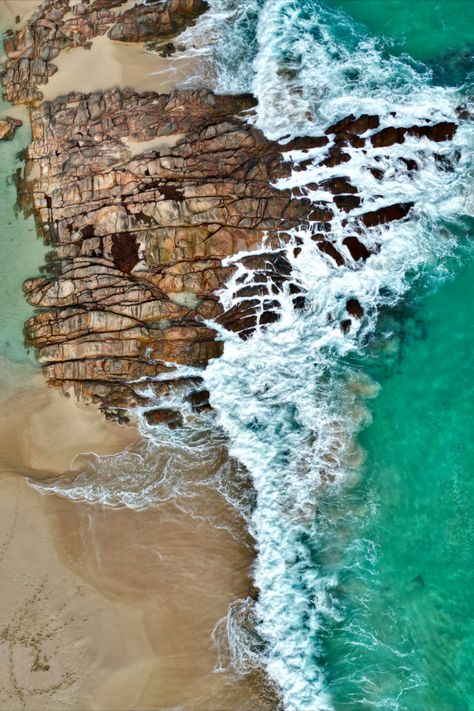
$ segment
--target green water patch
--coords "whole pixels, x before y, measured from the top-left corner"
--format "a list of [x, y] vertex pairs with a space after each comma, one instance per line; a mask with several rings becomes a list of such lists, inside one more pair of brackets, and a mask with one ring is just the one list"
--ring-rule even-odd
[[435, 78], [445, 84], [455, 85], [464, 80], [474, 67], [474, 2], [470, 0], [328, 0], [330, 5], [341, 8], [354, 20], [367, 28], [368, 34], [388, 39], [388, 50], [397, 55], [406, 53], [416, 59], [426, 63], [434, 70]]
[[336, 502], [323, 504], [327, 521], [333, 521], [322, 534], [321, 568], [336, 574], [338, 582], [334, 592], [339, 618], [328, 625], [324, 637], [325, 665], [336, 710], [394, 709], [401, 711], [469, 711], [474, 708], [474, 530], [474, 440], [472, 436], [472, 415], [474, 411], [474, 323], [471, 312], [474, 295], [474, 260], [471, 256], [454, 276], [437, 289], [386, 315], [380, 323], [379, 338], [368, 352], [365, 371], [382, 386], [377, 397], [368, 403], [373, 422], [361, 433], [360, 441], [367, 455], [358, 484]]
[[[14, 177], [16, 172], [23, 165], [22, 154], [31, 139], [30, 131], [25, 111], [24, 124], [17, 131], [13, 140], [0, 142], [0, 230], [1, 248], [0, 271], [0, 307], [2, 327], [0, 331], [0, 356], [17, 361], [32, 360], [33, 356], [24, 348], [23, 329], [24, 323], [32, 313], [31, 307], [26, 303], [22, 289], [22, 284], [25, 279], [38, 274], [40, 265], [44, 262], [45, 247], [37, 237], [33, 218], [26, 219], [16, 208], [17, 190]], [[4, 101], [0, 101], [0, 116], [4, 116], [12, 113], [12, 107]]]

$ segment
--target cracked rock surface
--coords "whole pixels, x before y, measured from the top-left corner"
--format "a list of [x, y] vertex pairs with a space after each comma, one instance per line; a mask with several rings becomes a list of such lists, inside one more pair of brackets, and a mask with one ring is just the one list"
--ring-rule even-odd
[[[72, 94], [41, 105], [32, 112], [33, 140], [28, 150], [26, 187], [41, 234], [54, 247], [48, 258], [49, 274], [25, 282], [26, 297], [38, 310], [26, 327], [28, 343], [34, 346], [48, 380], [55, 385], [74, 386], [78, 396], [97, 398], [118, 408], [141, 400], [130, 381], [158, 374], [172, 367], [162, 361], [201, 366], [220, 354], [221, 345], [204, 321], [225, 316], [214, 292], [224, 284], [232, 268], [222, 264], [225, 257], [260, 246], [264, 233], [277, 235], [306, 219], [311, 208], [310, 201], [293, 199], [290, 193], [273, 188], [269, 183], [285, 173], [279, 148], [238, 115], [254, 105], [251, 96], [216, 96], [206, 90], [161, 95], [115, 90], [87, 95]], [[239, 330], [238, 316], [233, 315], [226, 326]], [[142, 152], [134, 156], [136, 144]]]

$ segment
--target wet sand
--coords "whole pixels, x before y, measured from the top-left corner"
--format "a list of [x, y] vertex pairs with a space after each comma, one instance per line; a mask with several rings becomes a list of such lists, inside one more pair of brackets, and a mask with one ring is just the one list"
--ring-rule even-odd
[[0, 549], [0, 656], [4, 659], [0, 679], [0, 710], [29, 709], [180, 709], [194, 711], [271, 709], [271, 704], [253, 679], [237, 679], [232, 673], [214, 672], [219, 660], [211, 635], [217, 621], [226, 615], [229, 603], [250, 593], [248, 574], [252, 550], [229, 533], [197, 517], [214, 515], [224, 524], [235, 516], [211, 490], [203, 496], [201, 509], [194, 503], [193, 516], [173, 503], [140, 511], [107, 508], [40, 493], [27, 484], [25, 474], [39, 481], [66, 470], [72, 458], [81, 451], [117, 452], [137, 441], [136, 429], [107, 423], [95, 409], [80, 404], [45, 386], [41, 375], [30, 366], [15, 366], [3, 361], [0, 382], [0, 444], [1, 448]]

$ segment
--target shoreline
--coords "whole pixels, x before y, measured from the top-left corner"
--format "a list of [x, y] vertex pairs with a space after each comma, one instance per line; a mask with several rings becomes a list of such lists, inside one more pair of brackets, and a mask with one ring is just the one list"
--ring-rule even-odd
[[[103, 455], [116, 454], [140, 440], [136, 427], [123, 427], [105, 420], [95, 406], [82, 404], [47, 385], [39, 368], [5, 360], [0, 381], [0, 438], [2, 442], [2, 520], [0, 524], [0, 571], [9, 584], [0, 593], [0, 646], [10, 661], [1, 678], [0, 708], [10, 711], [45, 709], [132, 709], [180, 708], [192, 711], [228, 708], [271, 710], [274, 701], [262, 701], [259, 680], [242, 678], [232, 672], [216, 674], [217, 654], [211, 637], [215, 626], [227, 613], [230, 602], [253, 593], [249, 573], [253, 555], [249, 547], [233, 538], [228, 531], [206, 521], [206, 516], [236, 517], [211, 488], [201, 503], [201, 513], [188, 513], [176, 502], [139, 511], [101, 506], [40, 493], [28, 484], [26, 476], [37, 482], [66, 473], [74, 457], [85, 451]], [[189, 81], [197, 60], [167, 60], [145, 51], [143, 47], [114, 42], [103, 36], [95, 39], [90, 50], [79, 48], [62, 52], [55, 60], [59, 70], [41, 87], [46, 101], [62, 93], [130, 86], [139, 91], [169, 92], [178, 82]], [[19, 2], [9, 4], [13, 21]], [[80, 51], [82, 72], [78, 78], [77, 61]], [[129, 149], [139, 152], [141, 146], [132, 144]], [[26, 111], [23, 105], [12, 110]]]
[[[142, 44], [119, 42], [111, 40], [104, 34], [93, 39], [91, 49], [79, 47], [63, 50], [53, 62], [59, 70], [50, 77], [48, 83], [40, 86], [44, 101], [50, 101], [57, 97], [72, 92], [91, 93], [116, 87], [121, 89], [132, 88], [137, 92], [153, 91], [160, 93], [168, 93], [182, 84], [192, 82], [198, 63], [196, 58], [165, 59], [154, 53], [146, 50]], [[80, 58], [81, 74], [77, 75], [77, 67]]]

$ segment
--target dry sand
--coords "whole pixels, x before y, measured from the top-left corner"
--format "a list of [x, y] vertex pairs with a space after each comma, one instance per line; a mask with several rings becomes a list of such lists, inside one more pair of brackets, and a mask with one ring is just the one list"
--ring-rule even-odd
[[[2, 27], [6, 27], [14, 29], [22, 26], [25, 21], [39, 5], [38, 0], [0, 0], [0, 23]], [[16, 24], [15, 20], [18, 15], [20, 18], [20, 23]]]
[[72, 91], [77, 91], [86, 93], [116, 87], [123, 88], [130, 87], [138, 91], [156, 91], [162, 93], [167, 93], [184, 82], [188, 82], [197, 71], [197, 63], [195, 59], [184, 58], [180, 59], [166, 59], [145, 50], [142, 44], [117, 42], [111, 40], [106, 36], [99, 36], [94, 39], [89, 50], [80, 47], [62, 51], [54, 61], [59, 70], [49, 79], [48, 84], [40, 86], [45, 100], [49, 100]]

